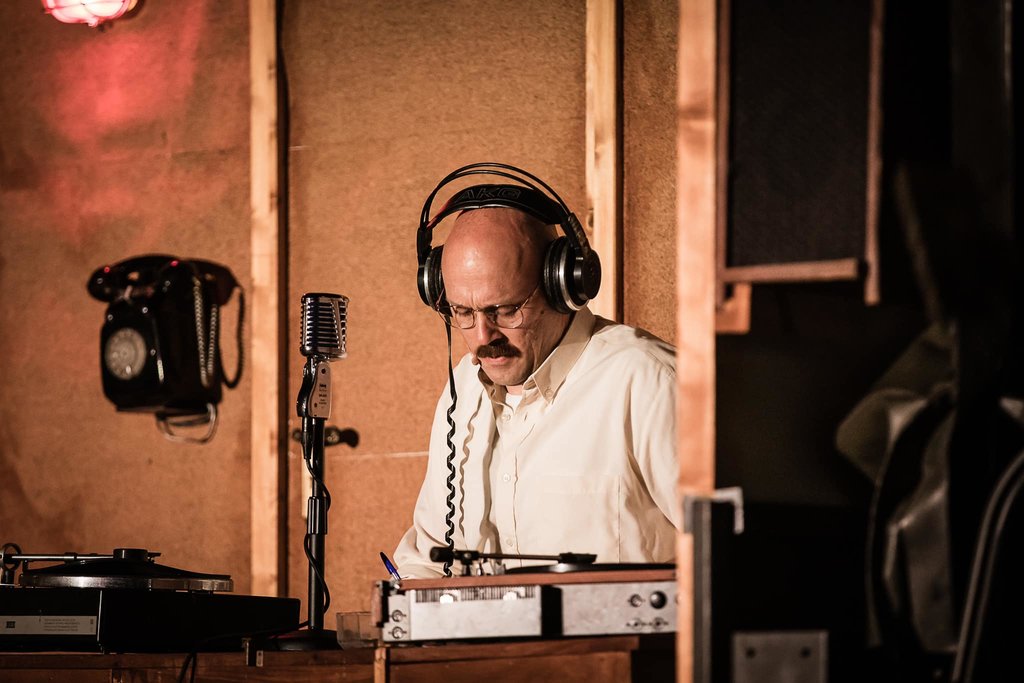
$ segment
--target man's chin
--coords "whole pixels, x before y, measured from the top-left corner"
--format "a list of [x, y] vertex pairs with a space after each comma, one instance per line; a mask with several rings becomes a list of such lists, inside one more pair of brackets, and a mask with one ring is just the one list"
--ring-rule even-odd
[[519, 367], [519, 359], [514, 357], [505, 356], [497, 358], [479, 358], [480, 365], [487, 377], [495, 384], [503, 386], [516, 386], [522, 384], [525, 378], [521, 376], [521, 368]]

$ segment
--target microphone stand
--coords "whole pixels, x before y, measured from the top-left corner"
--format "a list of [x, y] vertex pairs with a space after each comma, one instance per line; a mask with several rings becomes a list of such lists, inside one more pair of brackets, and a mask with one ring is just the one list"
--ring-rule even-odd
[[310, 630], [322, 630], [324, 625], [325, 566], [324, 551], [327, 528], [329, 499], [323, 482], [324, 472], [324, 433], [326, 417], [316, 416], [318, 411], [309, 409], [317, 389], [323, 387], [323, 383], [315, 381], [318, 375], [327, 375], [326, 385], [329, 405], [330, 379], [329, 364], [325, 359], [310, 356], [304, 368], [304, 378], [298, 406], [298, 412], [302, 419], [303, 455], [312, 480], [312, 489], [307, 508], [307, 546], [309, 562], [308, 583], [308, 614]]
[[301, 433], [304, 461], [312, 481], [312, 488], [307, 507], [307, 532], [304, 539], [304, 549], [309, 565], [307, 607], [308, 612], [307, 629], [296, 631], [276, 639], [278, 650], [319, 650], [340, 648], [336, 631], [324, 629], [324, 614], [331, 601], [325, 574], [325, 539], [328, 529], [328, 510], [330, 506], [330, 495], [324, 482], [325, 424], [331, 413], [331, 376], [330, 361], [345, 357], [345, 329], [347, 317], [347, 297], [326, 293], [307, 293], [302, 296], [302, 334], [300, 350], [306, 361], [296, 404], [297, 415], [301, 418]]
[[325, 568], [325, 539], [328, 529], [328, 513], [330, 497], [324, 482], [325, 423], [330, 414], [331, 384], [330, 359], [326, 356], [314, 354], [309, 356], [303, 370], [303, 379], [297, 399], [297, 412], [301, 420], [303, 456], [312, 481], [312, 488], [307, 507], [307, 530], [304, 545], [309, 565], [307, 606], [308, 620], [307, 629], [294, 632], [276, 639], [280, 650], [311, 650], [340, 649], [336, 631], [324, 629], [325, 598], [327, 594]]

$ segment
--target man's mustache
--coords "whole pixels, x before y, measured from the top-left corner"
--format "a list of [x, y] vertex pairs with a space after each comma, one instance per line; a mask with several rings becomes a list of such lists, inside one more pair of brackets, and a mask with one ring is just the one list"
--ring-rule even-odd
[[487, 358], [516, 357], [520, 355], [518, 349], [505, 342], [498, 342], [478, 347], [475, 354], [478, 359]]

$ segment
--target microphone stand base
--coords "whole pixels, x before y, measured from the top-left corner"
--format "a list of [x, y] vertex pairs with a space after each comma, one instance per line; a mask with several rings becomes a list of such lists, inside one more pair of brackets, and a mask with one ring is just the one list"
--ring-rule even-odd
[[281, 651], [309, 651], [338, 650], [342, 649], [338, 641], [337, 632], [333, 630], [319, 629], [301, 629], [272, 638], [267, 641], [265, 649]]

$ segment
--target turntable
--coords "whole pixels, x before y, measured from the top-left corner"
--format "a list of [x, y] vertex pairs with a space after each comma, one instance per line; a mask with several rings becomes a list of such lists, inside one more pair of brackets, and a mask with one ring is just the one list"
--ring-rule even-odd
[[[299, 603], [298, 599], [220, 594], [233, 591], [233, 582], [229, 575], [197, 573], [158, 564], [153, 560], [161, 554], [143, 549], [119, 548], [109, 555], [68, 553], [55, 555], [24, 555], [18, 546], [9, 543], [0, 550], [0, 651], [186, 652], [237, 649], [245, 636], [294, 630], [298, 625]], [[29, 568], [28, 563], [51, 563], [43, 568]]]
[[[433, 561], [459, 560], [465, 568], [462, 576], [433, 579], [408, 579], [379, 582], [373, 608], [374, 619], [382, 628], [382, 640], [391, 643], [489, 638], [582, 636], [671, 633], [676, 631], [677, 586], [673, 564], [597, 564], [595, 556], [566, 553], [556, 556], [505, 555], [436, 548], [430, 553]], [[514, 559], [550, 560], [551, 564], [516, 568], [500, 574], [482, 575], [481, 564], [474, 573], [471, 564], [487, 559]]]

